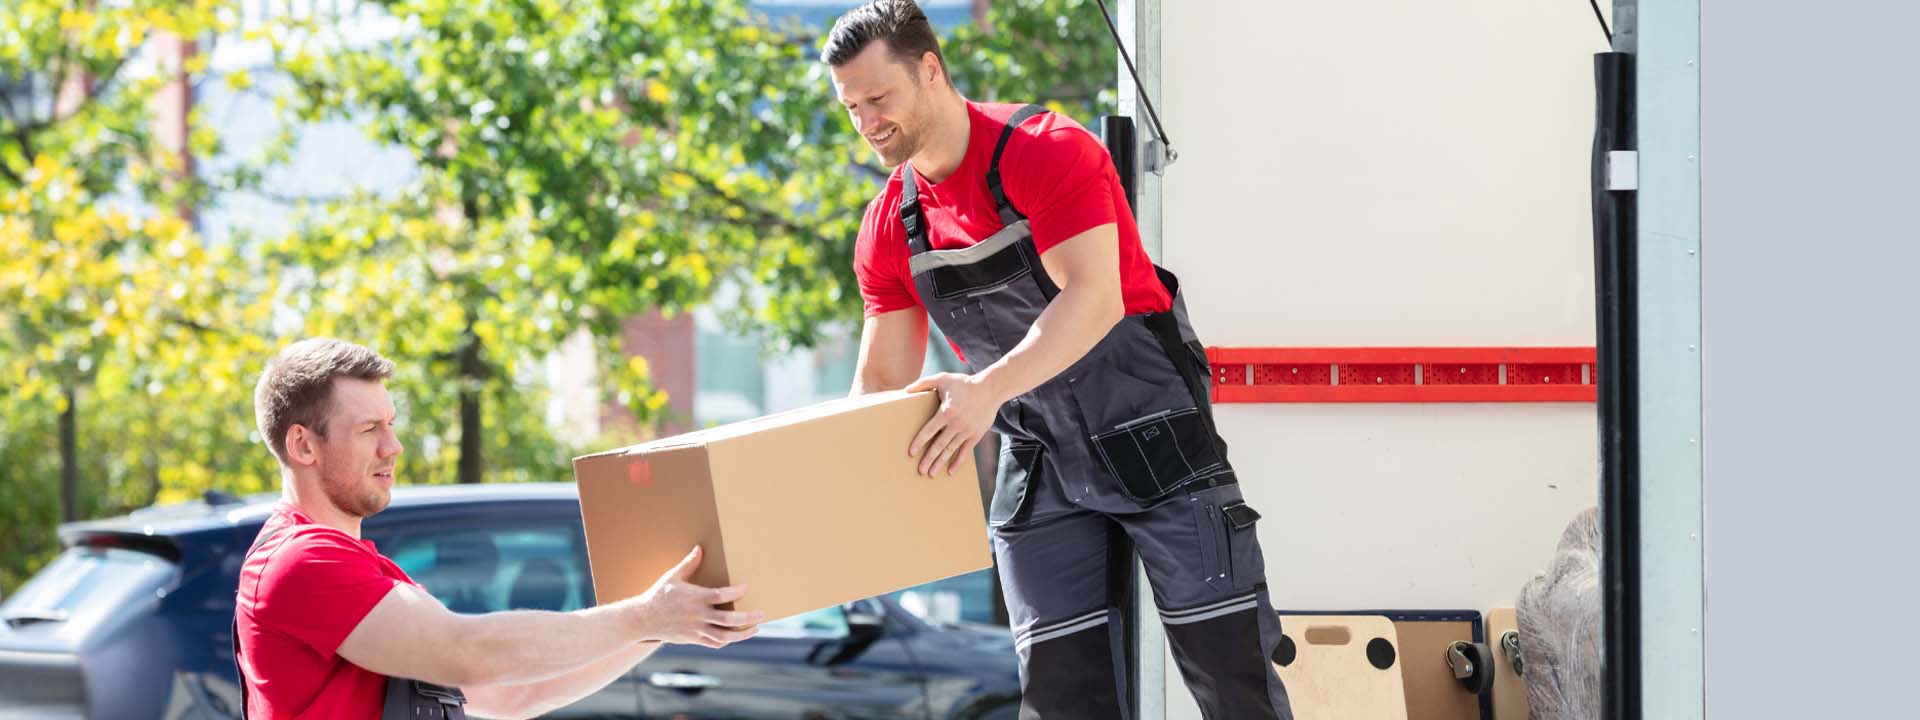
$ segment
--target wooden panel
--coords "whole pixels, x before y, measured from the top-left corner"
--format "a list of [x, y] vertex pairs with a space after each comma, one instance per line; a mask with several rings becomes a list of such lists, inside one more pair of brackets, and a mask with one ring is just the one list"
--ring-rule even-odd
[[[1394, 624], [1382, 616], [1282, 616], [1282, 629], [1296, 650], [1292, 663], [1275, 666], [1287, 688], [1295, 720], [1409, 720], [1399, 662], [1403, 655], [1398, 649]], [[1380, 638], [1394, 648], [1393, 664], [1381, 670], [1368, 658], [1368, 645]]]
[[1515, 608], [1496, 608], [1487, 613], [1487, 645], [1494, 651], [1496, 672], [1493, 690], [1493, 700], [1494, 720], [1528, 720], [1529, 714], [1527, 691], [1523, 680], [1509, 661], [1500, 641], [1502, 634], [1518, 629]]
[[1404, 653], [1403, 674], [1409, 720], [1481, 720], [1478, 697], [1469, 693], [1455, 678], [1445, 660], [1446, 650], [1454, 641], [1473, 641], [1473, 622], [1468, 620], [1448, 621], [1401, 620], [1393, 622]]

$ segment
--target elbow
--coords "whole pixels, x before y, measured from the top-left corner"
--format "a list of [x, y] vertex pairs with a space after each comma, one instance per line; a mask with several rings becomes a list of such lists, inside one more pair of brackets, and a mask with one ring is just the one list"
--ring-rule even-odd
[[889, 377], [885, 374], [877, 371], [862, 370], [856, 373], [856, 380], [851, 394], [855, 396], [902, 389], [912, 384], [919, 377]]
[[500, 674], [491, 668], [486, 667], [478, 660], [468, 657], [455, 659], [455, 666], [451, 671], [447, 682], [437, 683], [461, 688], [496, 684], [501, 680]]
[[1072, 310], [1066, 311], [1072, 325], [1096, 329], [1104, 333], [1122, 321], [1126, 315], [1124, 295], [1118, 277], [1075, 281], [1062, 287], [1059, 295], [1053, 299], [1053, 304], [1070, 306]]
[[1124, 319], [1126, 313], [1124, 296], [1121, 288], [1117, 284], [1099, 294], [1103, 301], [1099, 304], [1097, 318], [1099, 326], [1103, 329], [1110, 329]]
[[493, 671], [485, 665], [484, 660], [473, 654], [461, 652], [449, 655], [445, 666], [437, 674], [443, 676], [438, 678], [430, 677], [412, 678], [422, 681], [440, 685], [464, 688], [492, 684], [495, 680]]
[[476, 633], [454, 633], [454, 639], [442, 645], [448, 650], [445, 655], [446, 661], [440, 671], [446, 675], [442, 679], [427, 678], [417, 678], [432, 683], [464, 688], [500, 684], [506, 680], [507, 664], [498, 659], [504, 656], [495, 649], [488, 649], [482, 640], [475, 637]]
[[490, 720], [519, 720], [538, 716], [544, 709], [533, 703], [523, 686], [496, 686], [467, 692], [469, 702], [466, 709], [469, 717], [486, 718]]

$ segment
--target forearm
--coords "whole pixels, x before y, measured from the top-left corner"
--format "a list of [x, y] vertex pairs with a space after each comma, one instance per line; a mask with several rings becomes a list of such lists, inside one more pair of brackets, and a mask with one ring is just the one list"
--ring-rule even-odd
[[921, 366], [924, 362], [924, 353], [919, 357], [867, 357], [856, 367], [850, 395], [854, 396], [898, 390], [906, 387], [918, 379]]
[[517, 718], [538, 716], [573, 703], [605, 687], [619, 678], [648, 657], [661, 645], [657, 642], [644, 642], [596, 660], [567, 673], [534, 683], [515, 685], [487, 685], [463, 689], [469, 701], [467, 708], [470, 715], [492, 718]]
[[857, 372], [849, 396], [856, 396], [901, 389], [910, 384], [917, 377], [897, 378], [890, 378], [882, 377], [879, 373], [863, 372]]
[[915, 381], [924, 364], [929, 330], [927, 315], [916, 306], [869, 317], [863, 323], [859, 353], [850, 394], [854, 396], [902, 389]]
[[661, 644], [657, 642], [646, 642], [589, 664], [570, 673], [538, 683], [529, 688], [533, 707], [530, 714], [537, 715], [546, 713], [576, 701], [606, 686], [626, 673], [653, 653]]
[[1040, 315], [1020, 343], [998, 361], [981, 371], [977, 379], [993, 390], [1003, 401], [1030, 391], [1061, 373], [1088, 353], [1124, 315], [1124, 307], [1118, 286], [1112, 284], [1088, 282], [1073, 284], [1063, 289]]
[[644, 640], [638, 619], [625, 602], [570, 612], [518, 611], [461, 616], [457, 637], [462, 638], [454, 650], [467, 663], [465, 685], [525, 684], [553, 678], [621, 652]]

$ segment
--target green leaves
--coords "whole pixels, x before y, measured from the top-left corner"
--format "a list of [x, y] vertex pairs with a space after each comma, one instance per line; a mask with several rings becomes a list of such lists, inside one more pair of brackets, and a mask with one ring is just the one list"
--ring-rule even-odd
[[[792, 246], [850, 242], [875, 172], [848, 172], [854, 136], [831, 112], [826, 83], [812, 60], [811, 40], [777, 29], [736, 1], [576, 5], [408, 0], [387, 5], [391, 14], [418, 23], [419, 31], [404, 42], [337, 52], [351, 40], [320, 29], [292, 47], [286, 61], [304, 90], [291, 111], [306, 117], [372, 117], [377, 136], [415, 150], [423, 166], [472, 220], [511, 216], [524, 207], [534, 215], [535, 231], [557, 255], [575, 258], [582, 272], [573, 289], [609, 316], [699, 304], [724, 282], [750, 286], [774, 281], [773, 295], [812, 294], [819, 283], [851, 287], [847, 262], [824, 274], [779, 272]], [[819, 323], [852, 317], [851, 292], [831, 292], [838, 301], [784, 319], [790, 338], [803, 343]]]
[[55, 549], [51, 525], [60, 518], [60, 453], [53, 429], [71, 388], [75, 396], [82, 516], [184, 497], [213, 486], [244, 490], [268, 488], [274, 477], [271, 458], [249, 446], [251, 381], [266, 353], [267, 308], [253, 291], [254, 279], [227, 247], [205, 248], [183, 220], [163, 210], [134, 215], [89, 192], [85, 173], [41, 154], [20, 187], [0, 188], [0, 385], [10, 389], [0, 396], [0, 502], [9, 517], [0, 538], [0, 581], [10, 586]]
[[957, 85], [975, 99], [1005, 102], [1041, 102], [1091, 128], [1098, 116], [1115, 113], [1117, 98], [1115, 87], [1118, 61], [1109, 31], [1095, 0], [999, 0], [989, 5], [985, 29], [972, 26], [956, 27], [942, 47]]
[[[0, 389], [0, 553], [0, 585], [9, 590], [56, 549], [51, 525], [61, 517], [61, 453], [55, 427], [72, 393], [75, 414], [81, 516], [151, 503], [168, 488], [259, 487], [272, 479], [269, 460], [233, 447], [245, 444], [250, 423], [249, 378], [262, 357], [266, 311], [250, 288], [254, 280], [229, 248], [206, 248], [178, 211], [206, 197], [174, 152], [155, 143], [149, 107], [178, 67], [134, 72], [135, 56], [164, 35], [192, 37], [221, 28], [220, 3], [207, 0], [82, 3], [21, 0], [0, 6], [0, 76], [7, 94], [0, 106]], [[198, 131], [188, 141], [198, 154], [216, 151], [218, 138]]]
[[[385, 37], [315, 15], [248, 31], [275, 47], [274, 68], [226, 74], [227, 87], [274, 93], [284, 130], [256, 161], [203, 185], [153, 140], [151, 104], [167, 76], [128, 72], [129, 58], [169, 30], [204, 39], [238, 14], [227, 0], [127, 0], [111, 3], [20, 0], [0, 5], [0, 78], [19, 88], [0, 109], [0, 395], [0, 585], [10, 588], [51, 551], [59, 504], [56, 420], [69, 386], [76, 390], [84, 513], [106, 513], [217, 488], [242, 492], [276, 487], [278, 470], [252, 430], [251, 386], [266, 358], [294, 337], [328, 334], [366, 344], [394, 359], [407, 482], [452, 482], [459, 461], [461, 392], [480, 398], [487, 480], [564, 480], [574, 451], [637, 438], [641, 429], [615, 422], [605, 438], [580, 438], [549, 426], [544, 362], [579, 330], [589, 330], [601, 398], [649, 421], [665, 413], [667, 397], [651, 385], [649, 368], [620, 351], [620, 320], [657, 310], [679, 312], [726, 297], [723, 319], [786, 347], [859, 317], [851, 254], [863, 209], [887, 173], [846, 122], [815, 53], [823, 28], [775, 24], [741, 0], [377, 0], [365, 12], [386, 14], [400, 33]], [[946, 53], [961, 88], [977, 100], [1054, 100], [1083, 123], [1112, 107], [1113, 54], [1092, 0], [995, 2], [988, 31], [947, 27]], [[242, 227], [231, 244], [209, 247], [177, 211], [262, 182], [270, 165], [291, 159], [298, 129], [316, 121], [347, 121], [411, 157], [419, 172], [397, 193], [337, 188], [337, 198], [291, 210], [286, 232], [270, 237]], [[91, 76], [91, 98], [56, 118], [52, 95], [81, 69]], [[206, 118], [192, 118], [192, 155], [213, 158], [221, 141]]]

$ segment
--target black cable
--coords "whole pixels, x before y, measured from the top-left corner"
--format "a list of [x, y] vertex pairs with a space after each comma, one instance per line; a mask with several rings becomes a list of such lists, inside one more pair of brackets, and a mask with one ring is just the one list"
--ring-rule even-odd
[[1096, 0], [1116, 45], [1135, 84], [1142, 102], [1145, 106], [1154, 125], [1154, 129], [1160, 140], [1167, 148], [1168, 156], [1172, 155], [1172, 146], [1154, 107], [1139, 77], [1132, 61], [1118, 33], [1117, 25], [1103, 0]]
[[1598, 4], [1598, 0], [1589, 0], [1595, 15], [1611, 47], [1613, 35]]

